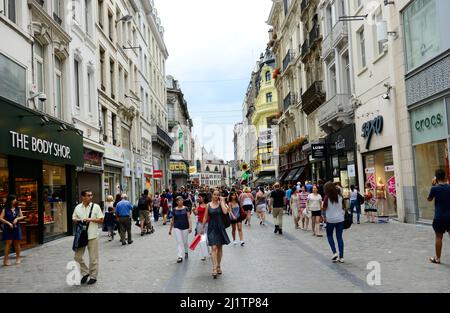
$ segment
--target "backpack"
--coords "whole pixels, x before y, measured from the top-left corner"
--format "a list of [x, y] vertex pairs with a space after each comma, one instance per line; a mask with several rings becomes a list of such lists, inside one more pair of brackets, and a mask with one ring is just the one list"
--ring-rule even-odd
[[141, 197], [138, 202], [138, 205], [137, 206], [139, 210], [148, 210], [147, 203], [147, 199], [145, 197]]
[[365, 201], [364, 195], [363, 197], [358, 191], [357, 198], [357, 203], [358, 201], [359, 205], [363, 205]]

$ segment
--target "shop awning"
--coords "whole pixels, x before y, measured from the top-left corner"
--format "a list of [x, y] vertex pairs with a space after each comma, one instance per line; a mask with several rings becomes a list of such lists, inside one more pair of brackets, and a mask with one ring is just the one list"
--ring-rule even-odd
[[292, 181], [293, 179], [293, 178], [299, 169], [298, 168], [294, 168], [296, 169], [291, 170], [287, 176], [284, 180], [287, 181]]
[[295, 175], [292, 179], [294, 181], [298, 180], [304, 171], [304, 167], [300, 167]]
[[281, 172], [278, 176], [277, 180], [280, 181], [281, 181], [285, 178], [288, 173], [288, 171], [284, 171], [286, 172]]
[[257, 185], [262, 184], [271, 184], [275, 182], [275, 177], [272, 175], [264, 175], [259, 177], [253, 182]]

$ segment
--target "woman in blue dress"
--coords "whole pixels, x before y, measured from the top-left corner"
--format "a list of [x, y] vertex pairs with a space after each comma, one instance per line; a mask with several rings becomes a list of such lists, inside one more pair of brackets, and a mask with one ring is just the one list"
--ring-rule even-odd
[[4, 209], [0, 215], [0, 222], [3, 223], [3, 239], [5, 242], [4, 265], [9, 267], [9, 252], [11, 245], [13, 245], [16, 253], [16, 264], [21, 264], [20, 253], [20, 240], [22, 239], [21, 228], [19, 221], [25, 219], [20, 208], [19, 209], [17, 198], [13, 195], [9, 195]]
[[223, 245], [228, 245], [230, 241], [224, 225], [222, 215], [229, 213], [229, 209], [225, 202], [225, 197], [220, 197], [220, 189], [215, 189], [212, 195], [212, 201], [208, 205], [204, 218], [203, 224], [205, 224], [209, 219], [207, 231], [208, 244], [212, 247], [212, 252], [211, 256], [213, 265], [213, 270], [212, 272], [213, 278], [217, 278], [217, 274], [222, 274], [221, 266], [220, 268], [223, 251], [222, 252]]

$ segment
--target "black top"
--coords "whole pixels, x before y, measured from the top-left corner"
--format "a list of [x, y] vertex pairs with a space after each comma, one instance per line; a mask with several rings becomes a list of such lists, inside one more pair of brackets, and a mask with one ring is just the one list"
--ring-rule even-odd
[[282, 190], [274, 190], [273, 192], [272, 190], [270, 197], [274, 199], [273, 202], [273, 207], [276, 208], [281, 208], [285, 206], [285, 200], [284, 202], [285, 196], [285, 192]]

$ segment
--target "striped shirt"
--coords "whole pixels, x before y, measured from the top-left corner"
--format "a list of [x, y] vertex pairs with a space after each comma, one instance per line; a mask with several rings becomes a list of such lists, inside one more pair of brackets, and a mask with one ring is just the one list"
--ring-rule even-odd
[[306, 192], [301, 192], [300, 194], [299, 192], [300, 202], [300, 208], [306, 208], [307, 204], [308, 197], [308, 193]]

